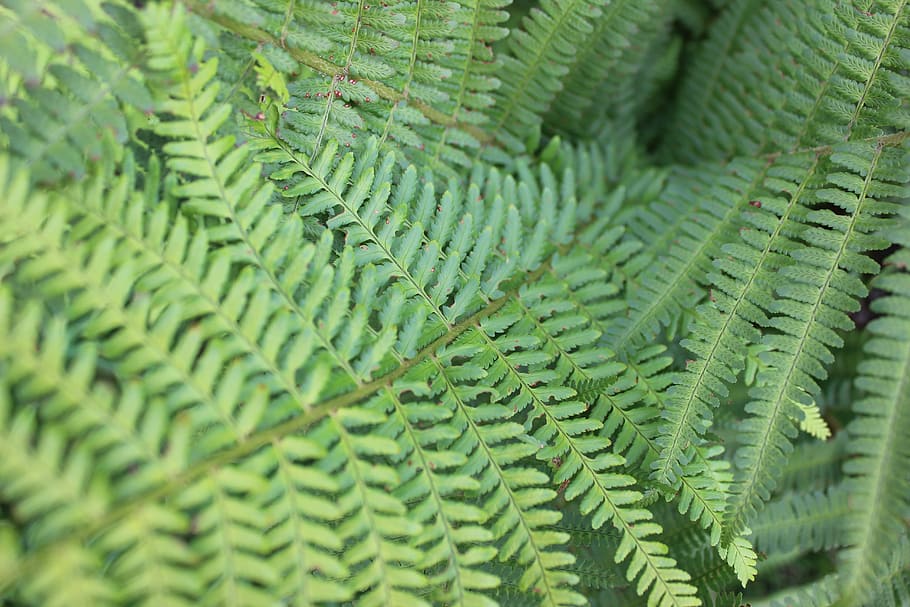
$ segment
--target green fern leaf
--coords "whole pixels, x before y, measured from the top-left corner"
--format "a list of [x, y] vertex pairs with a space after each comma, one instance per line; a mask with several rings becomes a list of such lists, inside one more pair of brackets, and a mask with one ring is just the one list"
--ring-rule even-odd
[[143, 62], [144, 52], [137, 15], [125, 7], [76, 2], [23, 2], [10, 0], [0, 7], [6, 26], [0, 41], [5, 72], [0, 95], [13, 111], [0, 116], [0, 130], [4, 134], [2, 146], [29, 165], [33, 179], [42, 183], [85, 177], [88, 167], [106, 157], [117, 157], [118, 149], [145, 120], [140, 114], [153, 112], [152, 100], [136, 68]]
[[[907, 426], [909, 408], [907, 391], [903, 378], [910, 360], [905, 333], [908, 327], [907, 310], [908, 285], [906, 269], [908, 232], [904, 226], [898, 237], [902, 247], [885, 262], [899, 270], [879, 276], [875, 284], [887, 294], [872, 305], [882, 315], [867, 326], [872, 337], [865, 347], [871, 358], [860, 365], [857, 385], [867, 395], [854, 405], [858, 417], [848, 426], [848, 453], [855, 456], [844, 463], [845, 485], [852, 506], [850, 515], [845, 518], [846, 540], [851, 547], [844, 555], [847, 565], [844, 569], [842, 603], [857, 602], [872, 593], [876, 577], [886, 566], [906, 529], [904, 522], [909, 508], [905, 470], [908, 454], [905, 446], [898, 438]], [[903, 208], [902, 220], [906, 223], [906, 212]]]
[[[775, 485], [772, 469], [792, 448], [791, 442], [796, 430], [792, 420], [801, 418], [802, 412], [797, 403], [811, 404], [805, 400], [820, 391], [816, 382], [826, 375], [821, 363], [832, 360], [829, 348], [839, 347], [843, 343], [833, 330], [853, 328], [845, 312], [855, 309], [854, 298], [865, 294], [865, 288], [854, 275], [874, 272], [878, 266], [859, 253], [884, 246], [868, 233], [885, 225], [880, 217], [895, 212], [895, 205], [875, 199], [899, 192], [907, 178], [902, 170], [904, 153], [900, 148], [886, 148], [881, 145], [846, 144], [832, 153], [827, 182], [846, 189], [829, 187], [817, 190], [818, 202], [841, 208], [842, 216], [827, 209], [810, 210], [806, 216], [807, 227], [800, 237], [805, 247], [796, 249], [790, 254], [799, 264], [782, 267], [777, 274], [790, 282], [776, 288], [781, 299], [773, 303], [770, 326], [778, 332], [766, 335], [763, 341], [773, 349], [763, 357], [770, 366], [759, 374], [758, 384], [750, 393], [753, 400], [746, 408], [752, 416], [743, 423], [741, 430], [743, 445], [737, 453], [738, 474], [728, 515], [731, 527], [735, 529], [751, 516], [757, 506], [768, 498]], [[817, 319], [817, 323], [805, 326], [795, 319]], [[808, 298], [808, 285], [815, 285], [819, 292]]]

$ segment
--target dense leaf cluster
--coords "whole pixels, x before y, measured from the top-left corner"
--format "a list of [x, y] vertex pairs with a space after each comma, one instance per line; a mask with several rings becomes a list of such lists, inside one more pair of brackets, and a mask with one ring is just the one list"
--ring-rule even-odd
[[388, 1], [224, 0], [0, 0], [0, 605], [596, 606], [903, 605], [910, 595], [910, 10], [907, 0], [540, 0]]

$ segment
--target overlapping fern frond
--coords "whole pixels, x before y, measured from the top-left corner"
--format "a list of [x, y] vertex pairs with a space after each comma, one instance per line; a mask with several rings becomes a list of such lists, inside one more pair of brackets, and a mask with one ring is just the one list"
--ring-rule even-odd
[[[901, 248], [885, 260], [889, 270], [877, 278], [875, 283], [886, 295], [871, 304], [882, 315], [870, 323], [868, 330], [872, 336], [865, 347], [871, 358], [861, 364], [857, 384], [866, 396], [854, 405], [857, 416], [848, 427], [848, 453], [855, 456], [844, 462], [845, 484], [853, 507], [846, 524], [846, 541], [852, 547], [844, 553], [845, 562], [842, 604], [860, 601], [874, 593], [880, 575], [887, 570], [895, 554], [901, 554], [901, 538], [906, 529], [906, 519], [910, 502], [905, 471], [909, 454], [905, 441], [899, 438], [907, 431], [910, 393], [906, 385], [906, 370], [910, 360], [907, 335], [910, 288], [907, 271], [908, 245], [907, 212], [903, 208], [903, 223], [892, 236]], [[906, 550], [904, 545], [902, 567], [906, 567]]]
[[508, 2], [202, 0], [0, 2], [0, 514], [0, 603], [14, 605], [598, 605], [896, 605], [907, 599], [908, 419], [908, 241], [910, 11], [905, 0], [813, 2], [735, 0], [631, 1], [547, 0], [509, 8]]
[[0, 79], [0, 97], [11, 110], [0, 115], [4, 147], [30, 165], [32, 178], [40, 183], [84, 176], [91, 165], [124, 144], [136, 128], [140, 127], [154, 108], [149, 94], [139, 74], [145, 53], [138, 17], [132, 10], [119, 5], [73, 2], [25, 2], [10, 0], [0, 4], [3, 26], [0, 41], [5, 68]]

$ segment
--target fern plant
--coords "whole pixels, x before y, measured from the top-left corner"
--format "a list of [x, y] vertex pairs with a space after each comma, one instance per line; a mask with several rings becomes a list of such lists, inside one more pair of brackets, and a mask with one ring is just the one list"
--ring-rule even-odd
[[1, 0], [0, 30], [0, 605], [596, 606], [903, 605], [910, 601], [910, 273], [910, 7], [905, 0], [670, 0], [412, 1], [189, 0]]

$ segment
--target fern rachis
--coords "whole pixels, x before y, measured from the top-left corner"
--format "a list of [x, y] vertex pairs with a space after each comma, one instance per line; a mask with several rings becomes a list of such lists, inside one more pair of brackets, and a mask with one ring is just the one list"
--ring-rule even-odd
[[898, 604], [910, 594], [906, 433], [908, 429], [907, 232], [910, 168], [910, 11], [905, 0], [813, 1], [694, 0], [387, 2], [41, 0], [0, 2], [0, 605], [186, 605], [629, 605], [668, 606], [786, 604], [854, 606]]

